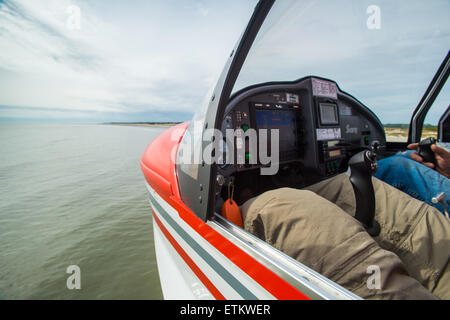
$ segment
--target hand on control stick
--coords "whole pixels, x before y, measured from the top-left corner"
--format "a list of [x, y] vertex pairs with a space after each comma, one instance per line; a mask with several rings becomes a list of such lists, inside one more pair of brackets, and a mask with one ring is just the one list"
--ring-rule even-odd
[[[419, 154], [414, 152], [410, 154], [411, 159], [416, 161], [430, 168], [435, 170], [450, 179], [450, 152], [449, 152], [433, 143], [430, 148], [434, 153], [436, 165], [430, 162], [424, 162], [423, 158]], [[419, 144], [415, 143], [411, 144], [406, 147], [411, 150], [417, 150]]]

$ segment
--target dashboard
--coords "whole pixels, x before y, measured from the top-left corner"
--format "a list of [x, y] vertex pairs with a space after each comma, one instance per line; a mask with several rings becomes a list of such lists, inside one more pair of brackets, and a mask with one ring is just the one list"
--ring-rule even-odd
[[347, 163], [351, 156], [375, 143], [386, 145], [384, 129], [376, 115], [354, 97], [340, 90], [336, 82], [318, 77], [307, 77], [293, 82], [277, 82], [258, 85], [244, 89], [233, 96], [224, 113], [221, 129], [224, 140], [219, 151], [220, 156], [217, 162], [218, 174], [226, 178], [246, 172], [262, 173], [262, 169], [275, 165], [295, 164], [302, 168], [301, 172], [296, 171], [296, 174], [301, 174], [305, 184], [311, 184], [338, 174], [347, 170]]

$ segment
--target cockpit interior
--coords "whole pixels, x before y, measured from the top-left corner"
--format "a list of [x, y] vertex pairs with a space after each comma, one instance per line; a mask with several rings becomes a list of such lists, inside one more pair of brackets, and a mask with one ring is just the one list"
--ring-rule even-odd
[[[220, 212], [223, 201], [229, 197], [228, 185], [232, 184], [235, 189], [233, 198], [239, 206], [247, 200], [269, 190], [283, 187], [302, 188], [347, 171], [349, 158], [363, 150], [372, 149], [380, 158], [385, 153], [386, 139], [383, 127], [377, 116], [368, 108], [351, 95], [341, 90], [336, 82], [318, 77], [307, 77], [293, 82], [277, 82], [252, 86], [234, 94], [226, 108], [222, 121], [221, 129], [224, 139], [217, 165], [216, 200], [216, 212]], [[278, 139], [271, 139], [272, 128], [278, 130]], [[278, 142], [277, 148], [271, 144]], [[270, 171], [269, 166], [275, 167]], [[271, 156], [278, 155], [275, 159]]]

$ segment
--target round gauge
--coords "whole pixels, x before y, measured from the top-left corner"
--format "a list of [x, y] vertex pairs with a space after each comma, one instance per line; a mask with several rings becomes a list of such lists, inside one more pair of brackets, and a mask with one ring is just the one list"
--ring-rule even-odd
[[229, 115], [225, 117], [225, 126], [227, 129], [231, 129], [233, 128], [232, 119], [231, 115]]

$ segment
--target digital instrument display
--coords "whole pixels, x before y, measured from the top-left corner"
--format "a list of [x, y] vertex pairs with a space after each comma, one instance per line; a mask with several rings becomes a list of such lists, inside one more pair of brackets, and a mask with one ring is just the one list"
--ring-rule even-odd
[[279, 129], [279, 152], [294, 150], [297, 148], [297, 130], [294, 110], [271, 110], [255, 109], [255, 114], [256, 124], [258, 129], [268, 129], [269, 132], [272, 129]]
[[320, 103], [319, 106], [320, 112], [320, 116], [321, 124], [324, 125], [335, 125], [339, 124], [338, 113], [337, 106], [336, 104], [326, 103]]

